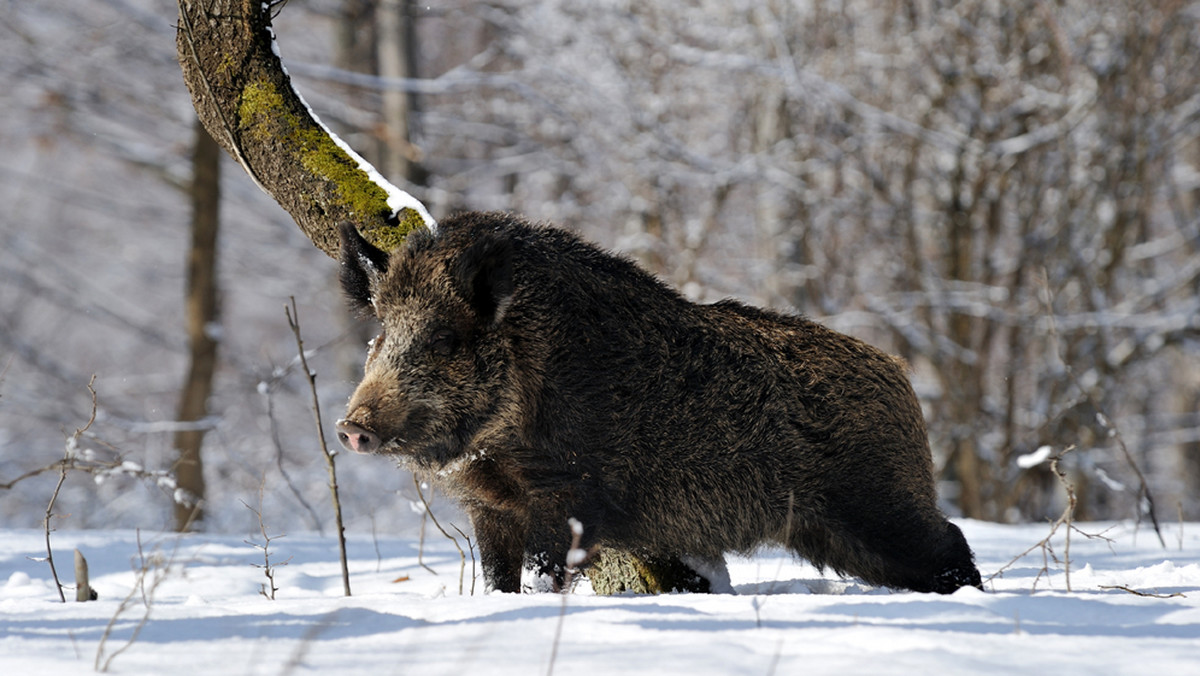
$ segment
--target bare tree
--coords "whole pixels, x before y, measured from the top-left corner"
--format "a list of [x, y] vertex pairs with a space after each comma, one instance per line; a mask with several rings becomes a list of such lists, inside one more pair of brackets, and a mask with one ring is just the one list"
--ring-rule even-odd
[[190, 364], [180, 398], [176, 419], [182, 422], [195, 422], [194, 426], [181, 428], [174, 434], [178, 458], [174, 467], [178, 486], [195, 499], [189, 502], [177, 501], [174, 508], [175, 529], [181, 532], [189, 530], [203, 518], [203, 503], [206, 493], [201, 451], [206, 430], [204, 422], [210, 413], [209, 404], [217, 362], [219, 339], [219, 319], [217, 276], [217, 238], [219, 227], [220, 195], [219, 148], [202, 126], [196, 122], [193, 157], [192, 210], [192, 240], [187, 263], [187, 331], [189, 339]]
[[[420, 151], [412, 140], [412, 128], [417, 109], [417, 96], [416, 92], [389, 89], [383, 92], [384, 170], [386, 175], [410, 185], [425, 185], [426, 179], [420, 161]], [[380, 77], [399, 80], [416, 78], [417, 42], [412, 0], [379, 0], [376, 12], [377, 51]]]

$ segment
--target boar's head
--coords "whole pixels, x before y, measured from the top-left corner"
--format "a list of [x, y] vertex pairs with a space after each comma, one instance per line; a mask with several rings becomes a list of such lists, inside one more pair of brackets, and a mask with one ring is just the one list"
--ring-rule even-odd
[[391, 455], [434, 470], [462, 455], [470, 442], [500, 414], [508, 387], [510, 351], [501, 323], [514, 291], [511, 242], [497, 234], [463, 243], [446, 234], [421, 231], [410, 234], [404, 245], [389, 255], [365, 241], [351, 224], [341, 225], [341, 283], [351, 307], [376, 318], [382, 329], [370, 344], [362, 380], [350, 400], [345, 418], [336, 423], [340, 442], [355, 452]]

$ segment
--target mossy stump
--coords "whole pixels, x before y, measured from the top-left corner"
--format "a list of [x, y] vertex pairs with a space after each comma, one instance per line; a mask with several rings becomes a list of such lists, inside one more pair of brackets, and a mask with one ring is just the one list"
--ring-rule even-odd
[[711, 593], [711, 586], [709, 581], [677, 558], [640, 557], [626, 552], [609, 549], [601, 549], [585, 573], [596, 595], [611, 595], [627, 593], [640, 594], [657, 594], [675, 592]]

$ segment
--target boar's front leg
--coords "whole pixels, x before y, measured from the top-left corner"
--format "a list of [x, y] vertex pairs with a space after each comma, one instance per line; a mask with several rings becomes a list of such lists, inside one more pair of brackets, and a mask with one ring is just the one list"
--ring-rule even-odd
[[510, 512], [486, 508], [476, 508], [470, 513], [480, 553], [481, 565], [487, 590], [514, 593], [521, 591], [522, 558], [526, 541], [527, 526], [518, 515]]
[[522, 592], [556, 592], [561, 590], [565, 581], [566, 560], [571, 541], [571, 532], [564, 516], [561, 527], [556, 523], [534, 521], [525, 547], [521, 588]]
[[598, 503], [588, 500], [579, 501], [578, 496], [568, 502], [560, 497], [539, 496], [531, 502], [530, 525], [524, 554], [522, 592], [558, 592], [563, 590], [569, 554], [574, 541], [571, 520], [578, 522], [580, 528], [578, 548], [588, 553], [597, 542], [603, 519]]

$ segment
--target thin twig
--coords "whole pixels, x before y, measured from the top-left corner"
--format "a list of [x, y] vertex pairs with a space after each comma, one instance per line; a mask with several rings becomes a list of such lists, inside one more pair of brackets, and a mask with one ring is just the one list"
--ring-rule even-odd
[[[1153, 528], [1164, 550], [1166, 545], [1157, 516], [1153, 497], [1149, 490], [1148, 483], [1142, 471], [1136, 462], [1128, 448], [1120, 431], [1108, 417], [1102, 413], [1097, 413], [1097, 422], [1107, 430], [1109, 436], [1115, 440], [1126, 462], [1136, 475], [1139, 483], [1137, 509], [1140, 522], [1141, 506], [1141, 500], [1145, 501], [1146, 510], [1151, 520]], [[1099, 411], [1098, 403], [1093, 401]]]
[[437, 575], [437, 572], [423, 560], [426, 530], [430, 510], [430, 506], [421, 492], [418, 478], [414, 472], [413, 477], [414, 482], [417, 486], [422, 502], [421, 520], [419, 530], [418, 555], [418, 564], [423, 568], [432, 574]]
[[53, 510], [62, 486], [66, 479], [68, 470], [72, 465], [74, 451], [78, 446], [78, 440], [95, 422], [97, 414], [97, 396], [94, 384], [97, 376], [93, 374], [87, 386], [89, 392], [91, 396], [91, 412], [88, 421], [82, 428], [78, 428], [67, 442], [63, 460], [58, 463], [60, 470], [59, 478], [53, 491], [45, 512], [44, 521], [45, 539], [47, 554], [47, 560], [62, 603], [66, 603], [66, 597], [55, 566], [51, 544], [51, 521], [54, 516]]
[[464, 538], [467, 544], [467, 549], [470, 553], [472, 576], [472, 582], [469, 595], [474, 596], [475, 592], [476, 580], [477, 575], [476, 570], [476, 558], [474, 552], [474, 545], [470, 536], [455, 524], [451, 524], [454, 529]]
[[285, 536], [281, 535], [270, 536], [266, 530], [262, 515], [265, 490], [265, 476], [259, 487], [259, 508], [255, 509], [243, 501], [242, 502], [257, 518], [261, 535], [264, 541], [262, 545], [246, 539], [246, 543], [257, 549], [261, 549], [264, 557], [264, 562], [261, 566], [257, 564], [252, 565], [262, 568], [268, 582], [260, 585], [260, 594], [272, 601], [276, 600], [276, 593], [278, 589], [275, 585], [275, 568], [280, 565], [287, 565], [291, 557], [281, 563], [271, 564], [269, 549], [271, 542]]
[[28, 471], [7, 482], [0, 483], [0, 490], [7, 490], [12, 488], [17, 484], [27, 479], [35, 477], [48, 472], [59, 471], [66, 465], [74, 465], [70, 458], [63, 458], [43, 467]]
[[1043, 565], [1034, 580], [1034, 589], [1043, 575], [1049, 575], [1049, 560], [1060, 561], [1054, 553], [1051, 541], [1061, 527], [1066, 526], [1065, 536], [1066, 540], [1063, 563], [1067, 590], [1072, 591], [1070, 581], [1070, 536], [1072, 531], [1090, 539], [1100, 538], [1108, 540], [1101, 534], [1086, 533], [1074, 525], [1073, 516], [1077, 501], [1073, 485], [1068, 481], [1064, 471], [1060, 467], [1059, 463], [1064, 456], [1076, 448], [1073, 444], [1051, 458], [1051, 469], [1066, 492], [1068, 503], [1063, 512], [1051, 525], [1050, 530], [1045, 537], [1025, 550], [984, 580], [988, 582], [999, 576], [1033, 551], [1040, 548], [1043, 553]]
[[301, 365], [308, 380], [312, 397], [314, 415], [319, 443], [327, 464], [329, 484], [335, 517], [344, 592], [345, 597], [351, 596], [344, 526], [336, 474], [334, 454], [326, 443], [316, 384], [316, 374], [309, 368], [304, 350], [295, 298], [290, 297], [291, 308], [285, 307], [285, 313], [289, 325], [295, 337]]
[[375, 572], [380, 572], [382, 565], [382, 554], [380, 549], [377, 531], [376, 513], [372, 510], [369, 515], [371, 526], [371, 534], [373, 547], [376, 554], [376, 567]]
[[1139, 591], [1123, 585], [1102, 585], [1097, 588], [1104, 590], [1118, 590], [1127, 592], [1138, 596], [1163, 599], [1179, 597], [1186, 598], [1185, 594], [1181, 592], [1176, 592], [1169, 594], [1159, 594]]
[[1063, 524], [1067, 526], [1065, 533], [1064, 556], [1063, 562], [1066, 588], [1068, 592], [1072, 591], [1070, 579], [1070, 538], [1074, 513], [1077, 503], [1077, 499], [1073, 484], [1069, 482], [1065, 473], [1060, 467], [1060, 459], [1075, 447], [1071, 446], [1051, 459], [1051, 470], [1058, 477], [1059, 481], [1066, 491], [1068, 503], [1053, 529], [1057, 529], [1058, 525]]
[[45, 543], [47, 554], [47, 559], [61, 602], [66, 603], [66, 597], [55, 566], [51, 544], [51, 520], [53, 516], [53, 509], [61, 488], [67, 476], [67, 463], [64, 461], [58, 480], [46, 509], [44, 520]]
[[460, 555], [459, 595], [463, 595], [463, 585], [466, 561], [466, 556], [457, 539], [448, 533], [440, 524], [436, 517], [430, 509], [420, 485], [419, 480], [414, 473], [414, 483], [419, 496], [430, 519], [438, 530], [448, 539], [454, 544]]

